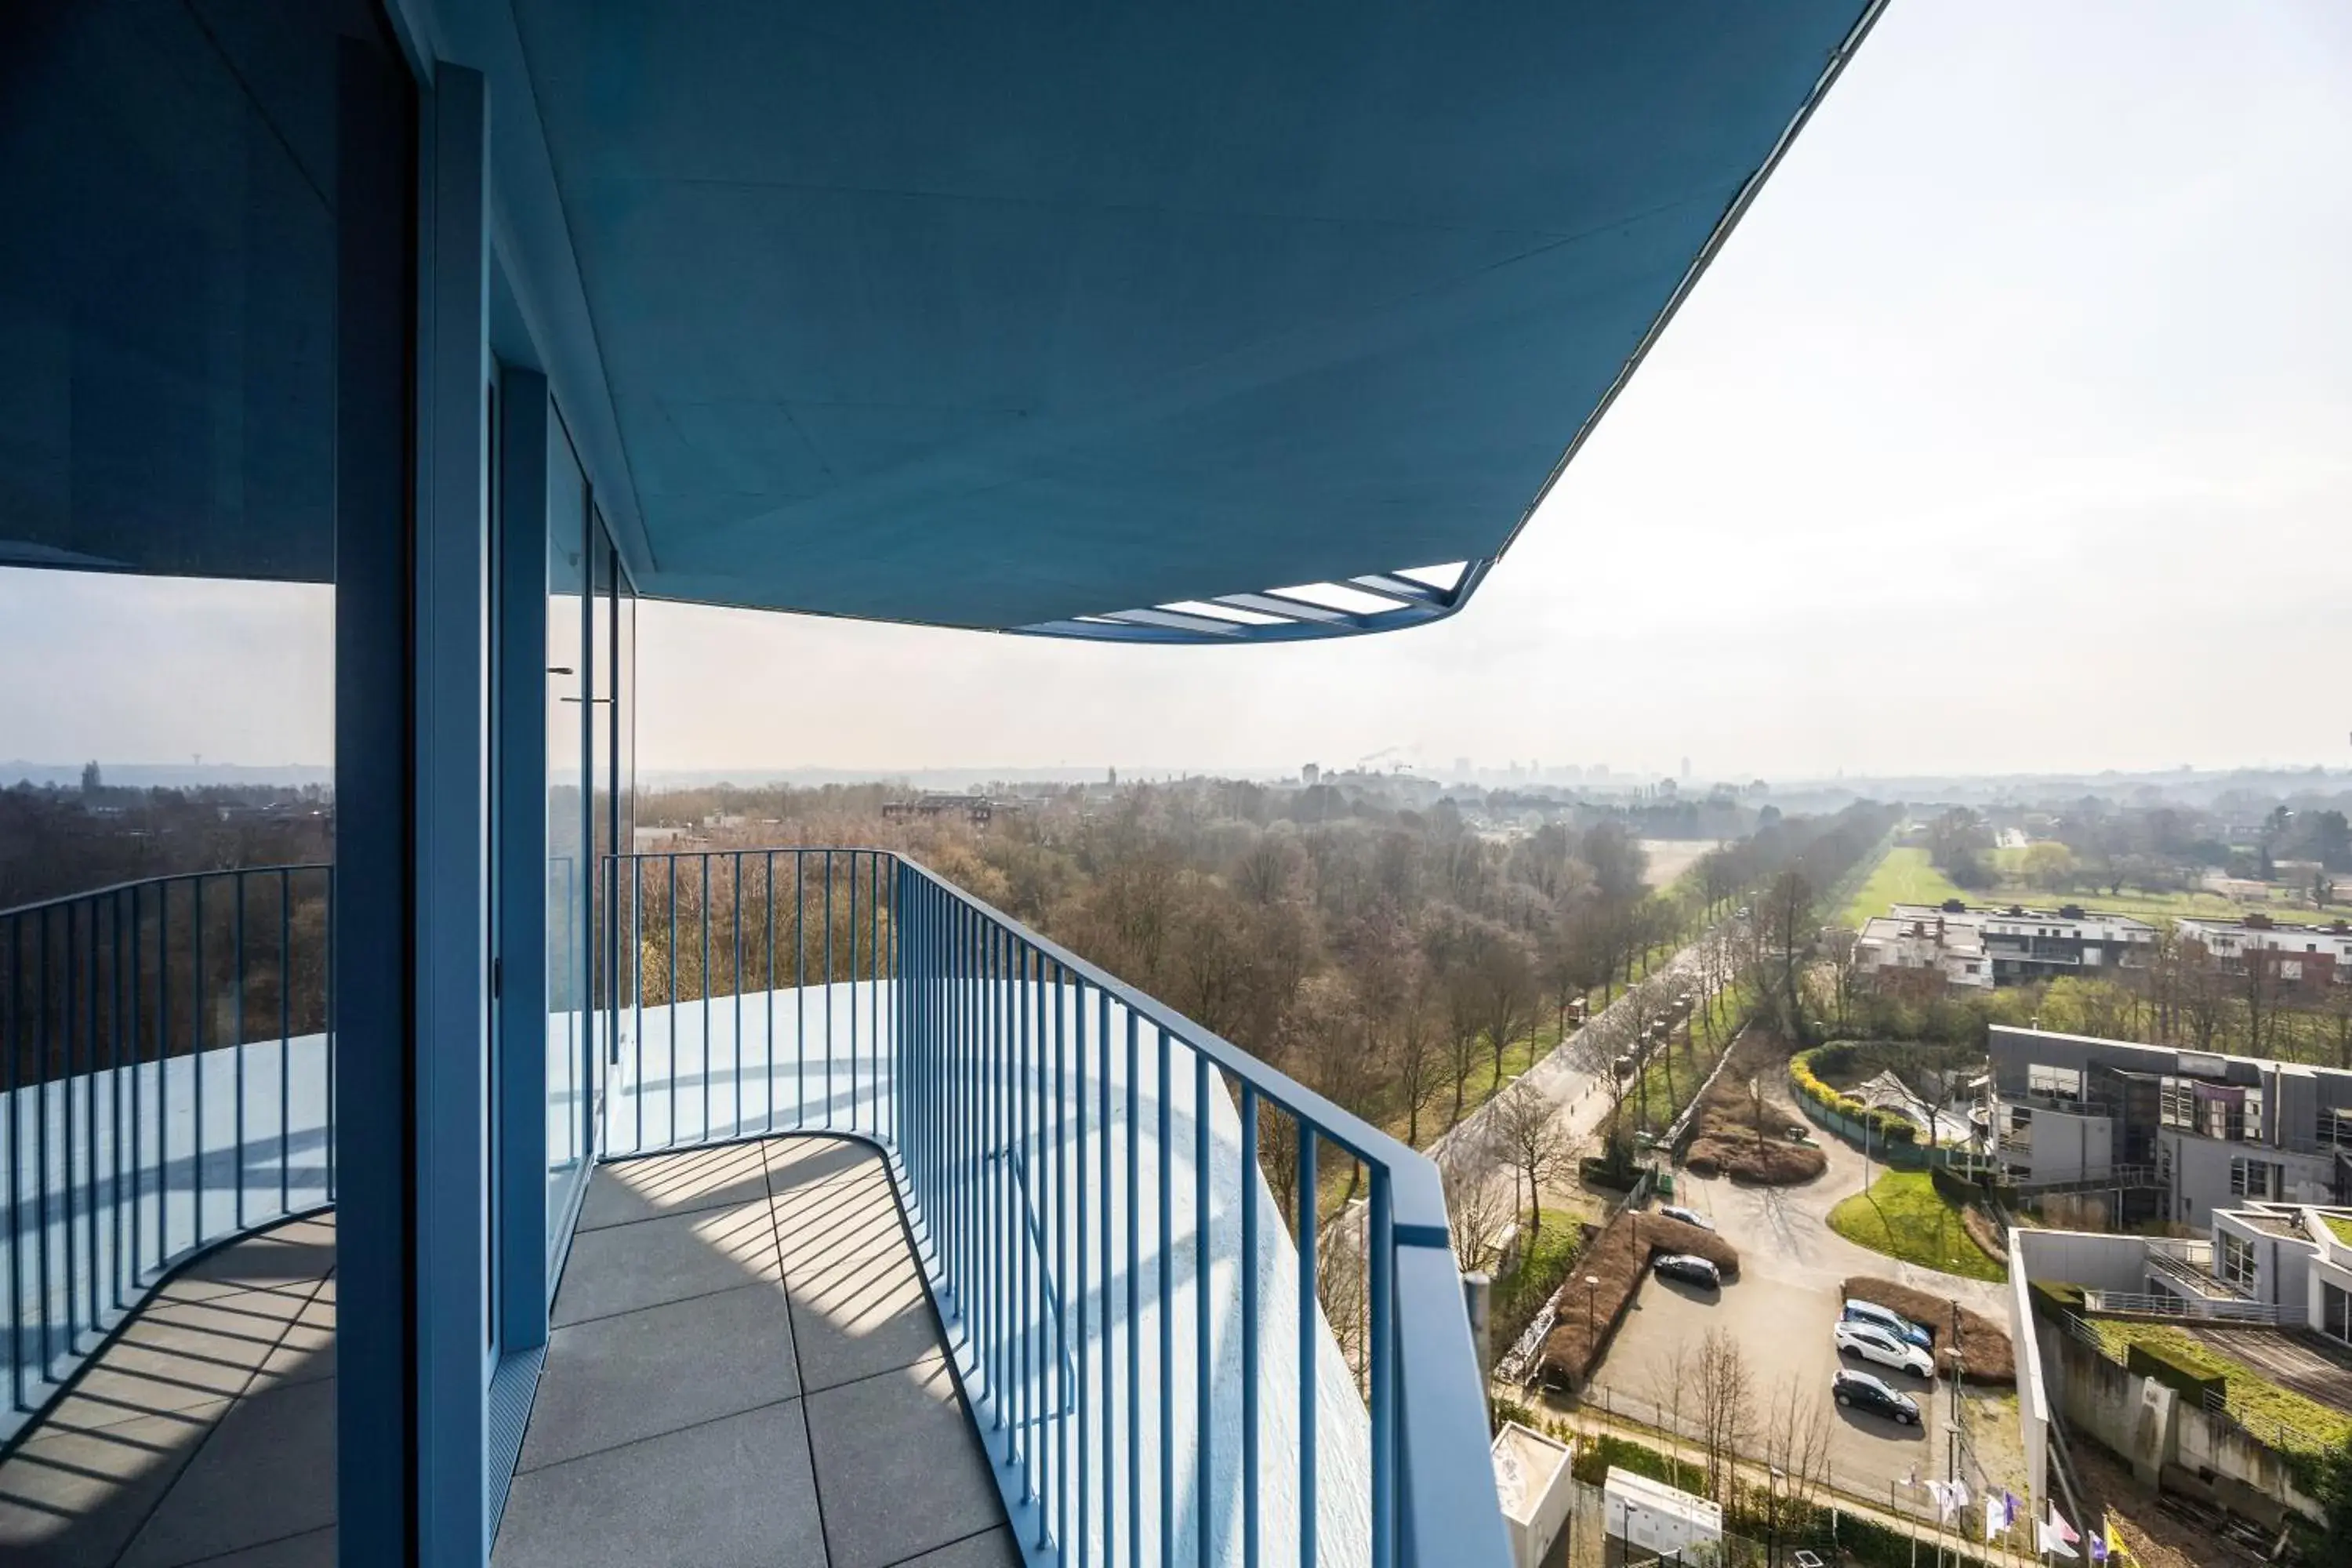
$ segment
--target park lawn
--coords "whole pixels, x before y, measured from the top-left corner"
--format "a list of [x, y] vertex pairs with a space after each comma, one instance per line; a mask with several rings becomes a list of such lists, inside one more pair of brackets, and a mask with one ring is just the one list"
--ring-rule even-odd
[[1969, 1279], [1997, 1282], [2007, 1279], [2006, 1266], [1988, 1256], [1969, 1236], [1960, 1210], [1936, 1190], [1927, 1172], [1888, 1171], [1865, 1192], [1843, 1200], [1831, 1213], [1827, 1221], [1833, 1231], [1858, 1245], [1897, 1259]]
[[1936, 904], [1966, 895], [1934, 866], [1926, 848], [1897, 847], [1889, 850], [1847, 906], [1842, 923], [1857, 931], [1867, 918], [1885, 915], [1893, 903]]
[[2281, 1426], [2303, 1435], [2314, 1453], [2335, 1448], [2352, 1439], [2352, 1415], [2273, 1383], [2256, 1367], [2221, 1352], [2169, 1324], [2094, 1318], [2084, 1321], [2112, 1355], [2124, 1358], [2132, 1343], [2147, 1344], [2205, 1375], [2226, 1378], [2225, 1402], [2231, 1415], [2258, 1433]]

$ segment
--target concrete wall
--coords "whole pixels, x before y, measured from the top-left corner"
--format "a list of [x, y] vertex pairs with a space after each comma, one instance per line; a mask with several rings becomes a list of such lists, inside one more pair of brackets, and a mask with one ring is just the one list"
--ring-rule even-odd
[[2031, 1152], [2028, 1158], [2033, 1182], [2065, 1182], [2109, 1173], [2114, 1168], [2114, 1121], [2105, 1115], [2078, 1115], [2038, 1107], [2033, 1109], [2029, 1127]]
[[2324, 1518], [2320, 1503], [2295, 1485], [2284, 1457], [2252, 1438], [2227, 1417], [2197, 1407], [2167, 1387], [2134, 1374], [2068, 1333], [2055, 1330], [2043, 1337], [2045, 1363], [2052, 1372], [2053, 1407], [2074, 1432], [2091, 1436], [2124, 1458], [2143, 1479], [2156, 1479], [2165, 1489], [2211, 1500], [2250, 1518], [2277, 1524], [2289, 1509], [2316, 1522]]
[[2012, 1273], [2020, 1262], [2026, 1276], [2041, 1281], [2074, 1283], [2090, 1289], [2124, 1292], [2146, 1292], [2147, 1286], [2147, 1241], [2137, 1236], [2019, 1228], [2012, 1231]]
[[2231, 1168], [2233, 1159], [2257, 1160], [2284, 1166], [2286, 1185], [2279, 1202], [2327, 1204], [2333, 1201], [2334, 1156], [2299, 1153], [2259, 1144], [2214, 1140], [2169, 1130], [2159, 1136], [2161, 1143], [2172, 1151], [2174, 1220], [2202, 1228], [2215, 1210], [2242, 1205], [2247, 1199], [2231, 1191]]

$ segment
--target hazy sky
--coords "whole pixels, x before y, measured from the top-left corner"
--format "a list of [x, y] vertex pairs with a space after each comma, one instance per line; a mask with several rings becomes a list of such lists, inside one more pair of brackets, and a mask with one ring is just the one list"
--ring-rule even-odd
[[[2352, 6], [2340, 0], [2215, 5], [2209, 0], [1898, 0], [1577, 464], [1464, 615], [1422, 632], [1283, 648], [1142, 650], [648, 605], [641, 626], [639, 763], [646, 768], [1335, 765], [1391, 746], [1441, 766], [1458, 755], [1665, 768], [1687, 753], [1701, 776], [2352, 762], [2346, 627], [2352, 571]], [[322, 594], [0, 573], [0, 662], [41, 670], [89, 628], [137, 626], [136, 647], [0, 689], [0, 756], [322, 761], [331, 681], [321, 658], [284, 658], [289, 637], [326, 647]]]

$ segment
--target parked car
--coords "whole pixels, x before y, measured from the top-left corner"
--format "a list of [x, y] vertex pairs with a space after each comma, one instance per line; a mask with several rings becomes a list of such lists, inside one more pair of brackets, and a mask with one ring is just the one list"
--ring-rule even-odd
[[1661, 1206], [1657, 1212], [1665, 1217], [1710, 1231], [1716, 1228], [1711, 1220], [1694, 1210], [1680, 1205], [1668, 1205]]
[[1720, 1289], [1720, 1274], [1716, 1265], [1708, 1259], [1693, 1255], [1665, 1255], [1657, 1258], [1653, 1266], [1656, 1276], [1708, 1289]]
[[1921, 1411], [1916, 1399], [1895, 1389], [1875, 1375], [1863, 1372], [1841, 1369], [1833, 1378], [1833, 1399], [1838, 1405], [1864, 1410], [1894, 1420], [1900, 1424], [1916, 1426], [1921, 1423]]
[[1882, 1306], [1856, 1300], [1848, 1300], [1843, 1304], [1842, 1314], [1843, 1321], [1864, 1323], [1884, 1330], [1897, 1338], [1924, 1350], [1933, 1350], [1933, 1335], [1927, 1328]]
[[1927, 1352], [1870, 1324], [1842, 1320], [1834, 1326], [1833, 1336], [1837, 1350], [1884, 1366], [1910, 1373], [1924, 1379], [1933, 1379], [1935, 1363]]

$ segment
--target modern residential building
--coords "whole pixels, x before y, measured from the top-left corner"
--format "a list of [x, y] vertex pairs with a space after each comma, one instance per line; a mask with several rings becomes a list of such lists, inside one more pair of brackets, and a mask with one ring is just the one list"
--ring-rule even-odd
[[2252, 916], [2237, 922], [2188, 918], [2176, 922], [2181, 939], [2199, 945], [2225, 973], [2244, 974], [2250, 964], [2261, 964], [2284, 988], [2323, 992], [2328, 985], [2352, 984], [2352, 923], [2339, 919], [2324, 926], [2282, 923], [2266, 917]]
[[2105, 976], [2146, 966], [2158, 935], [2154, 925], [2132, 917], [2088, 910], [2074, 903], [2042, 910], [2015, 904], [1976, 910], [1984, 947], [1998, 985], [2072, 975]]
[[[331, 590], [333, 859], [129, 883], [4, 914], [7, 1324], [0, 1557], [12, 1564], [271, 1559], [352, 1564], [798, 1563], [1273, 1563], [1499, 1568], [1508, 1553], [1475, 1357], [1435, 1167], [1375, 1129], [897, 853], [798, 847], [636, 852], [637, 605], [649, 598], [1087, 641], [1235, 647], [1414, 627], [1460, 612], [1664, 328], [1876, 17], [1882, 0], [1800, 0], [1687, 15], [1652, 7], [1164, 7], [579, 5], [571, 0], [35, 0], [1, 8], [0, 564]], [[1341, 1240], [1286, 1221], [1261, 1173], [1275, 1117], [1308, 1192], [1320, 1157], [1359, 1163], [1366, 1202]], [[1356, 1261], [1362, 1303], [1344, 1349], [1318, 1303], [1318, 1258]], [[184, 712], [209, 697], [142, 638], [125, 649]], [[793, 693], [741, 689], [741, 722], [793, 740]]]
[[1950, 987], [1991, 989], [1995, 983], [1991, 963], [1988, 961], [1979, 921], [1973, 916], [1916, 906], [1897, 906], [1895, 914], [1866, 920], [1855, 941], [1854, 961], [1859, 973], [1875, 982], [1888, 983], [1905, 976], [1937, 977]]
[[1999, 1156], [2011, 1178], [2034, 1188], [2073, 1185], [2118, 1194], [2124, 1219], [2151, 1218], [2200, 1226], [2212, 1212], [2257, 1201], [2331, 1205], [2352, 1195], [2352, 1071], [1996, 1026], [1989, 1039], [1996, 1100], [1992, 1111]]
[[2044, 910], [2019, 905], [1972, 906], [1955, 898], [1939, 905], [1895, 903], [1887, 915], [1865, 921], [1856, 960], [1868, 972], [1937, 971], [1955, 985], [2011, 985], [2070, 975], [2113, 976], [2145, 967], [2158, 936], [2155, 926], [2132, 917], [2093, 911], [2073, 903]]

